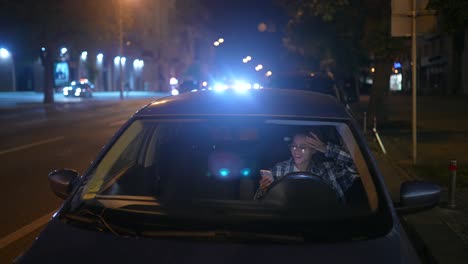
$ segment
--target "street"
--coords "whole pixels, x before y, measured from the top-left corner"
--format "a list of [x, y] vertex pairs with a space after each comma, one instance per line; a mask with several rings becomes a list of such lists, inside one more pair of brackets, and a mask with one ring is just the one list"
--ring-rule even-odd
[[[49, 217], [60, 205], [62, 201], [51, 192], [47, 178], [48, 173], [54, 169], [65, 168], [72, 168], [82, 174], [103, 146], [117, 130], [132, 114], [152, 100], [148, 98], [119, 101], [86, 101], [75, 103], [62, 103], [51, 106], [43, 106], [39, 105], [1, 110], [0, 119], [2, 123], [0, 127], [0, 161], [2, 168], [0, 183], [2, 190], [0, 197], [3, 202], [0, 208], [3, 216], [0, 220], [0, 239], [2, 243], [1, 247], [0, 264], [9, 262], [29, 246], [40, 229], [47, 221]], [[9, 243], [3, 248], [3, 243]], [[32, 224], [29, 228], [22, 228]]]

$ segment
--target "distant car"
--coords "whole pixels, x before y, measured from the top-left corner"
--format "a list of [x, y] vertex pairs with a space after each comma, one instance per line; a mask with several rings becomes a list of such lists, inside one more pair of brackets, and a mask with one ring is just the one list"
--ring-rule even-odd
[[[266, 88], [241, 91], [227, 89], [222, 91], [206, 90], [163, 98], [147, 105], [130, 118], [104, 148], [82, 176], [66, 168], [49, 173], [49, 180], [52, 190], [65, 201], [27, 252], [17, 259], [19, 263], [151, 263], [365, 263], [418, 263], [418, 258], [396, 216], [428, 209], [437, 205], [440, 195], [440, 187], [424, 182], [406, 182], [402, 185], [400, 203], [393, 203], [369, 148], [355, 121], [343, 105], [330, 96], [319, 93]], [[270, 168], [293, 153], [310, 151], [307, 146], [291, 146], [291, 134], [299, 130], [313, 130], [327, 145], [327, 153], [317, 155], [317, 162], [335, 158], [326, 154], [338, 149], [349, 154], [347, 163], [327, 163], [351, 168], [356, 176], [344, 193], [345, 201], [339, 199], [331, 181], [312, 173], [295, 171], [275, 180], [261, 199], [253, 199], [257, 189], [261, 170]]]
[[[181, 93], [184, 93], [199, 89], [200, 87], [198, 83], [198, 82], [190, 80], [185, 80], [177, 86], [173, 88], [173, 91], [170, 93], [173, 95], [177, 95]], [[178, 91], [176, 92], [174, 91], [174, 89]]]
[[79, 79], [81, 80], [71, 82], [70, 85], [63, 88], [63, 95], [67, 97], [92, 97], [94, 88], [96, 86], [90, 82], [86, 79]]

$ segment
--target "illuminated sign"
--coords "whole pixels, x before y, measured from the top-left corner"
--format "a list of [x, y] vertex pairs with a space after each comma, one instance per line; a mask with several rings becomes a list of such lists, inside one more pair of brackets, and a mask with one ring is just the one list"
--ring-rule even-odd
[[392, 74], [390, 77], [390, 90], [393, 91], [401, 91], [402, 89], [402, 74]]
[[68, 85], [70, 81], [70, 77], [69, 66], [67, 62], [58, 62], [54, 64], [54, 85], [57, 87], [64, 86]]

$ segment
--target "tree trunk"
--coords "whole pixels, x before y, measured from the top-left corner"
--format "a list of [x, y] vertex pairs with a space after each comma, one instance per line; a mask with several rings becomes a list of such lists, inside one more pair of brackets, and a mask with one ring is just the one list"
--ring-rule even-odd
[[367, 124], [372, 127], [374, 123], [374, 119], [376, 117], [377, 127], [385, 125], [388, 121], [388, 107], [387, 103], [388, 99], [389, 81], [389, 74], [393, 63], [389, 60], [377, 60], [375, 64], [376, 69], [373, 80], [373, 85], [371, 93], [368, 112], [367, 119]]
[[44, 89], [43, 87], [44, 95], [44, 104], [53, 104], [54, 102], [54, 78], [53, 80], [54, 72], [54, 58], [53, 54], [54, 48], [48, 45], [46, 54], [44, 58], [43, 65], [44, 63]]
[[462, 71], [463, 63], [462, 56], [463, 58], [464, 40], [464, 32], [462, 31], [460, 32], [456, 32], [452, 37], [452, 53], [453, 51], [452, 58], [452, 70], [448, 73], [452, 75], [449, 79], [451, 80], [450, 87], [450, 94], [459, 94], [462, 89]]

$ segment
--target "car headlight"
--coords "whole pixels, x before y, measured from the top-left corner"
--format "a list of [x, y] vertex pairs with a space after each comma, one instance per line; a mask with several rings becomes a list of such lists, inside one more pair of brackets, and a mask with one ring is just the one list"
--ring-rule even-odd
[[227, 86], [221, 83], [215, 83], [214, 88], [215, 91], [220, 92], [225, 91], [223, 90], [227, 89]]
[[241, 93], [245, 92], [250, 89], [251, 89], [252, 85], [249, 83], [242, 81], [236, 81], [234, 85], [234, 89], [238, 92], [242, 92]]
[[176, 89], [172, 89], [171, 92], [172, 95], [175, 96], [179, 94], [179, 91]]
[[81, 88], [77, 88], [75, 91], [75, 96], [79, 96], [81, 92]]

